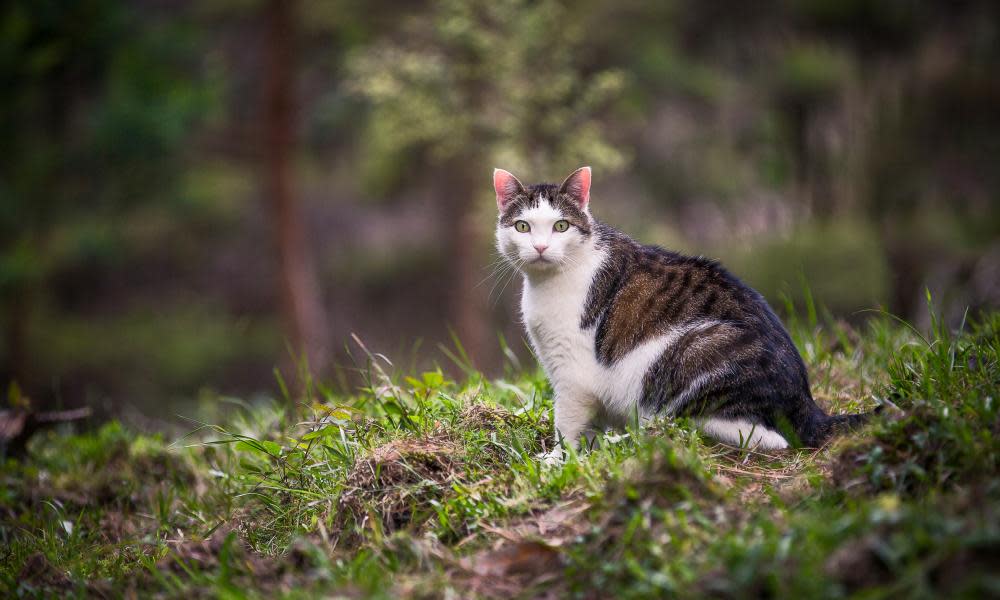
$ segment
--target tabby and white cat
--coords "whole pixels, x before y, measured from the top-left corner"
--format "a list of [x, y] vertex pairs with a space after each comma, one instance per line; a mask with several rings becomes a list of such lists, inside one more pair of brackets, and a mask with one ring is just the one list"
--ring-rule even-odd
[[606, 428], [624, 426], [634, 415], [643, 421], [657, 415], [692, 417], [704, 432], [724, 443], [770, 449], [798, 446], [817, 447], [836, 431], [862, 423], [868, 415], [828, 415], [812, 400], [805, 365], [783, 326], [763, 297], [711, 260], [686, 256], [654, 246], [642, 245], [590, 216], [591, 169], [585, 166], [571, 174], [562, 185], [541, 184], [524, 186], [508, 171], [495, 169], [494, 182], [499, 213], [496, 235], [497, 250], [524, 275], [521, 310], [528, 337], [554, 389], [556, 436], [572, 446]]

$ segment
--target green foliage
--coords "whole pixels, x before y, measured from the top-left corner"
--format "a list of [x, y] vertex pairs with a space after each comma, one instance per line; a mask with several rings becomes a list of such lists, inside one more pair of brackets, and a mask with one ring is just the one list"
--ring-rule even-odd
[[[34, 354], [33, 311], [51, 299], [54, 278], [73, 267], [86, 274], [111, 270], [136, 249], [128, 245], [121, 224], [140, 207], [179, 205], [181, 173], [187, 162], [182, 149], [214, 102], [214, 90], [201, 79], [196, 32], [182, 19], [145, 19], [125, 3], [105, 0], [66, 1], [13, 1], [0, 8], [0, 83], [6, 92], [0, 96], [0, 151], [6, 157], [0, 166], [0, 315], [3, 329], [17, 332], [4, 338], [0, 353], [5, 375], [26, 379], [38, 377], [40, 357]], [[47, 372], [46, 378], [64, 374]]]
[[[33, 320], [33, 344], [38, 348], [36, 356], [48, 366], [51, 376], [73, 377], [107, 368], [123, 371], [118, 384], [131, 394], [166, 392], [176, 394], [184, 390], [196, 389], [212, 380], [237, 359], [256, 359], [263, 369], [271, 363], [273, 349], [281, 340], [276, 324], [261, 321], [251, 322], [234, 318], [219, 308], [206, 304], [180, 303], [176, 306], [161, 305], [157, 311], [134, 309], [100, 319], [55, 315], [45, 310], [38, 310]], [[165, 412], [150, 410], [163, 416]]]
[[[557, 177], [584, 163], [596, 166], [594, 213], [644, 240], [723, 257], [774, 300], [786, 285], [794, 296], [800, 266], [824, 304], [841, 316], [879, 304], [918, 320], [920, 289], [931, 284], [952, 325], [964, 306], [993, 307], [994, 242], [1000, 232], [997, 105], [994, 82], [1000, 59], [1000, 21], [992, 3], [832, 0], [771, 3], [760, 10], [739, 10], [712, 2], [435, 1], [415, 3], [307, 0], [296, 4], [294, 56], [299, 140], [291, 175], [308, 206], [323, 284], [337, 286], [337, 307], [377, 307], [395, 324], [411, 313], [413, 291], [428, 309], [408, 330], [379, 336], [364, 312], [349, 321], [384, 348], [404, 337], [433, 336], [434, 322], [472, 322], [453, 313], [474, 302], [437, 302], [437, 289], [454, 290], [488, 251], [491, 204], [485, 172], [502, 164], [528, 179]], [[263, 1], [201, 0], [179, 4], [96, 0], [10, 0], [0, 10], [0, 305], [0, 375], [14, 378], [40, 402], [74, 401], [90, 394], [154, 405], [207, 384], [244, 391], [261, 386], [255, 362], [265, 350], [273, 363], [286, 355], [279, 335], [232, 335], [229, 324], [254, 319], [269, 325], [276, 307], [264, 235], [270, 224], [258, 199]], [[398, 202], [391, 212], [351, 206], [362, 188]], [[461, 221], [464, 240], [438, 233], [450, 220]], [[473, 249], [459, 262], [451, 243]], [[166, 334], [165, 349], [145, 342]], [[348, 322], [332, 318], [342, 333]]]
[[793, 337], [806, 356], [819, 401], [832, 411], [863, 409], [873, 396], [893, 402], [870, 427], [822, 449], [766, 454], [714, 445], [687, 422], [658, 421], [646, 430], [603, 436], [595, 448], [548, 467], [535, 458], [551, 441], [551, 391], [538, 373], [490, 382], [474, 372], [461, 384], [434, 370], [395, 379], [379, 355], [362, 355], [367, 384], [353, 397], [334, 396], [312, 381], [293, 416], [278, 404], [249, 407], [224, 425], [207, 425], [172, 446], [112, 424], [85, 435], [53, 434], [36, 439], [25, 462], [8, 461], [2, 470], [0, 582], [14, 595], [201, 592], [224, 597], [297, 596], [353, 590], [372, 597], [437, 595], [492, 596], [491, 585], [515, 595], [587, 596], [600, 589], [627, 599], [667, 595], [732, 597], [975, 596], [995, 592], [998, 584], [992, 564], [1000, 539], [996, 388], [1000, 377], [1000, 315], [994, 314], [956, 333], [937, 325], [926, 335], [889, 319], [874, 320], [864, 332], [826, 320], [813, 307], [804, 321], [792, 321]]
[[848, 57], [829, 47], [818, 45], [801, 45], [789, 49], [783, 57], [781, 64], [776, 66], [772, 84], [780, 101], [794, 105], [806, 105], [824, 102], [836, 97], [837, 92], [841, 89], [850, 76], [851, 64]]
[[902, 347], [888, 365], [889, 384], [881, 392], [905, 411], [901, 417], [887, 421], [874, 431], [874, 443], [866, 448], [857, 448], [844, 458], [863, 465], [867, 485], [876, 490], [911, 496], [920, 496], [975, 484], [982, 473], [996, 473], [1000, 467], [1000, 415], [996, 395], [1000, 372], [1000, 319], [993, 313], [983, 321], [972, 326], [968, 335], [957, 337], [936, 322], [931, 336]]
[[863, 222], [844, 219], [835, 222], [817, 223], [799, 228], [788, 235], [754, 240], [745, 247], [718, 248], [725, 265], [776, 304], [782, 295], [791, 295], [799, 306], [804, 301], [801, 282], [808, 282], [814, 296], [835, 314], [850, 315], [858, 311], [886, 304], [889, 292], [890, 270], [882, 254], [876, 230]]
[[405, 20], [396, 39], [389, 38], [358, 54], [351, 67], [354, 88], [370, 101], [373, 111], [367, 138], [368, 180], [376, 188], [395, 184], [415, 153], [437, 164], [473, 157], [476, 167], [485, 169], [491, 162], [524, 172], [567, 172], [583, 163], [611, 171], [624, 165], [626, 155], [609, 141], [605, 114], [627, 82], [623, 70], [584, 71], [588, 48], [586, 32], [577, 12], [561, 2], [435, 0], [428, 13]]

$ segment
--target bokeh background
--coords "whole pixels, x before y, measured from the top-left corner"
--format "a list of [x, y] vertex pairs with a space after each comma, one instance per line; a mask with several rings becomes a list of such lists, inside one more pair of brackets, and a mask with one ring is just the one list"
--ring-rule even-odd
[[276, 393], [275, 367], [292, 376], [292, 354], [303, 355], [335, 390], [354, 387], [351, 332], [402, 368], [457, 367], [441, 348], [456, 351], [452, 331], [476, 366], [495, 376], [513, 359], [530, 366], [516, 318], [517, 283], [491, 276], [494, 209], [491, 168], [502, 165], [526, 182], [559, 181], [578, 165], [594, 166], [593, 211], [598, 217], [647, 242], [719, 258], [780, 308], [802, 310], [809, 293], [828, 316], [856, 324], [883, 308], [919, 325], [928, 321], [926, 289], [949, 322], [1000, 303], [1000, 6], [992, 1], [844, 0], [683, 1], [361, 0], [8, 0], [0, 10], [0, 376], [10, 393], [46, 406], [90, 405], [145, 424], [231, 397], [250, 399]]

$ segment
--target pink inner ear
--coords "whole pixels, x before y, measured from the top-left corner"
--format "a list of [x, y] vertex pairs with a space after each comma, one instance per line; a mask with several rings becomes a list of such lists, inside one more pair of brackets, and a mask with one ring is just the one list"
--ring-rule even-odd
[[575, 198], [581, 208], [585, 208], [589, 204], [589, 199], [591, 183], [591, 167], [582, 167], [569, 176], [562, 187], [565, 192]]
[[497, 200], [498, 208], [502, 211], [506, 205], [519, 193], [522, 188], [520, 183], [515, 176], [503, 169], [495, 169], [493, 179]]

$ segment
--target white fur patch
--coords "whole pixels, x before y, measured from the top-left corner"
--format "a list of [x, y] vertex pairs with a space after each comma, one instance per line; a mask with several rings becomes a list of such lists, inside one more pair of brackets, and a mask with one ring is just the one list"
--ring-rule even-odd
[[[645, 376], [656, 361], [685, 335], [713, 326], [716, 321], [697, 321], [672, 328], [665, 333], [643, 342], [609, 367], [601, 367], [605, 371], [600, 380], [603, 384], [600, 394], [609, 410], [620, 418], [627, 418], [636, 408], [643, 395]], [[663, 414], [672, 415], [681, 404], [673, 401], [665, 408]], [[643, 418], [648, 415], [640, 414]]]
[[717, 418], [703, 419], [699, 424], [700, 429], [710, 436], [726, 444], [753, 449], [769, 450], [787, 448], [789, 445], [786, 439], [778, 433], [761, 425], [752, 424], [744, 420], [733, 420]]

